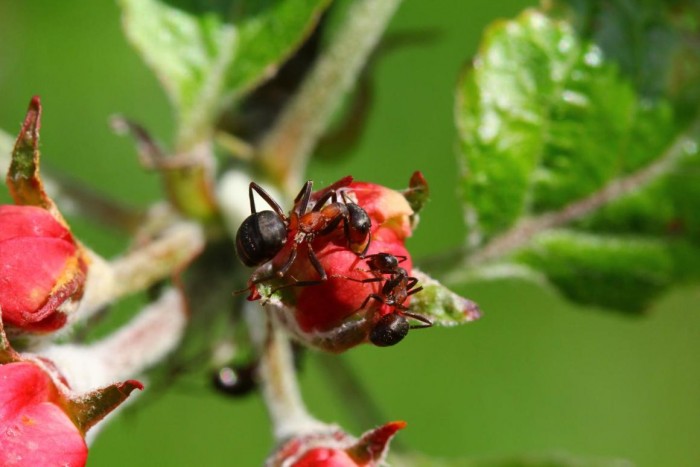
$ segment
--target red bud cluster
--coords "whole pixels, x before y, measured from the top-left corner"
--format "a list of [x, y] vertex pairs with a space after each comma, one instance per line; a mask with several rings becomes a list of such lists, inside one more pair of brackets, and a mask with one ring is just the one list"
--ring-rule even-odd
[[[348, 177], [347, 183], [338, 182], [332, 185], [333, 189], [342, 192], [348, 201], [355, 203], [366, 212], [371, 222], [369, 247], [364, 255], [358, 254], [349, 247], [346, 231], [341, 223], [334, 230], [315, 237], [311, 242], [294, 245], [295, 231], [290, 230], [286, 244], [272, 260], [253, 273], [253, 277], [264, 276], [281, 268], [288, 260], [292, 249], [296, 248], [296, 258], [282, 278], [268, 281], [273, 289], [279, 288], [283, 303], [294, 309], [294, 316], [281, 316], [282, 320], [297, 337], [311, 345], [335, 352], [340, 352], [360, 343], [368, 341], [371, 331], [380, 319], [396, 309], [395, 304], [385, 303], [382, 294], [382, 288], [389, 276], [372, 270], [367, 259], [380, 253], [386, 253], [402, 259], [400, 266], [410, 274], [412, 267], [411, 257], [405, 246], [405, 241], [412, 233], [411, 218], [414, 213], [405, 197], [399, 192], [379, 185], [362, 182], [351, 182]], [[310, 259], [309, 248], [313, 249], [314, 254], [327, 276], [327, 280], [320, 280], [318, 269]], [[329, 188], [313, 193], [312, 199], [319, 199]], [[406, 306], [410, 300], [410, 296], [402, 299], [399, 305]]]

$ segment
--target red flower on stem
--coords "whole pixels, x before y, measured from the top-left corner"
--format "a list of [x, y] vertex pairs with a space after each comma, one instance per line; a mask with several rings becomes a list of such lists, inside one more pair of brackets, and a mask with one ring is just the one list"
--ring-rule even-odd
[[0, 308], [5, 324], [25, 331], [44, 332], [56, 330], [64, 325], [71, 307], [82, 296], [87, 267], [82, 248], [77, 244], [68, 228], [53, 217], [49, 211], [35, 206], [24, 206], [2, 205], [0, 209]]
[[84, 465], [87, 457], [87, 448], [81, 432], [62, 407], [62, 399], [61, 394], [49, 375], [40, 367], [30, 362], [14, 362], [0, 366], [0, 466], [28, 466], [51, 465], [80, 466]]
[[394, 421], [364, 433], [358, 441], [342, 431], [326, 433], [317, 433], [295, 437], [283, 444], [275, 454], [266, 463], [266, 467], [372, 467], [381, 465], [388, 451], [390, 441], [398, 431], [407, 425], [402, 421]]
[[[292, 248], [297, 248], [297, 258], [282, 279], [269, 281], [273, 291], [279, 288], [284, 304], [294, 308], [294, 316], [290, 318], [289, 313], [280, 314], [280, 319], [297, 337], [311, 345], [333, 352], [341, 352], [360, 343], [368, 341], [373, 329], [382, 318], [409, 304], [411, 295], [386, 297], [381, 288], [391, 276], [373, 271], [367, 259], [381, 253], [400, 258], [400, 266], [409, 277], [412, 267], [411, 257], [404, 244], [406, 238], [412, 234], [412, 218], [414, 212], [403, 194], [377, 184], [354, 182], [340, 186], [336, 183], [333, 188], [344, 193], [367, 213], [372, 223], [369, 248], [363, 258], [350, 249], [342, 224], [332, 232], [317, 236], [308, 244], [293, 245], [294, 231], [289, 232], [287, 242], [280, 252], [269, 262], [253, 273], [253, 277], [269, 275], [269, 271], [278, 270], [290, 256]], [[295, 286], [297, 282], [307, 283], [319, 280], [319, 273], [309, 259], [308, 250], [310, 245], [329, 279], [313, 285]], [[328, 188], [312, 194], [312, 199], [318, 199]]]

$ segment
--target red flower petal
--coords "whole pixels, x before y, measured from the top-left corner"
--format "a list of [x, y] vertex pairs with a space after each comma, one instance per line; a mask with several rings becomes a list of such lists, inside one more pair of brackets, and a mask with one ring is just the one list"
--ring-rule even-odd
[[54, 218], [49, 212], [42, 208], [30, 206], [0, 205], [0, 225], [2, 225], [0, 232], [0, 242], [17, 237], [45, 237], [57, 239], [62, 239], [70, 243], [74, 243], [73, 237], [68, 229]]
[[308, 451], [297, 461], [291, 467], [357, 467], [361, 465], [356, 462], [344, 451], [339, 449], [323, 448], [316, 448]]
[[355, 195], [358, 205], [364, 209], [372, 220], [373, 232], [380, 227], [389, 228], [394, 231], [399, 239], [404, 239], [410, 236], [412, 232], [410, 220], [413, 211], [404, 196], [399, 192], [386, 187], [370, 183], [362, 182], [353, 182], [349, 187]]
[[29, 362], [18, 362], [0, 366], [0, 466], [28, 466], [51, 465], [81, 466], [85, 464], [87, 456], [87, 447], [80, 432], [63, 410], [57, 405], [59, 399], [58, 392], [48, 375], [39, 367]]
[[[297, 288], [296, 307], [296, 316], [300, 327], [304, 332], [319, 331], [326, 331], [342, 324], [343, 321], [359, 311], [364, 302], [370, 294], [378, 293], [383, 282], [362, 283], [358, 280], [373, 278], [365, 261], [347, 249], [330, 242], [317, 251], [317, 256], [329, 277], [327, 281], [317, 285]], [[375, 240], [370, 244], [369, 255], [382, 252], [400, 256], [406, 256], [407, 260], [401, 266], [410, 271], [412, 266], [409, 255], [402, 242], [386, 242]], [[379, 310], [372, 321], [374, 322], [387, 312], [386, 307], [371, 299], [364, 309], [373, 308]], [[316, 277], [315, 272], [308, 272], [308, 264], [303, 271], [310, 275], [300, 277]], [[301, 270], [294, 270], [294, 276], [299, 280]], [[306, 264], [308, 260], [304, 258], [302, 264]], [[349, 281], [348, 277], [355, 279]]]

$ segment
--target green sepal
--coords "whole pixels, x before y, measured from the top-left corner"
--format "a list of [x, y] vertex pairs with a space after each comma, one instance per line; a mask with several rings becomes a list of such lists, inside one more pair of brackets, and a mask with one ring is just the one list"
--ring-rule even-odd
[[414, 268], [411, 274], [418, 279], [418, 286], [423, 287], [421, 291], [411, 296], [410, 312], [418, 314], [428, 319], [435, 326], [453, 326], [474, 321], [481, 317], [481, 310], [476, 303], [457, 294], [426, 274]]
[[143, 385], [135, 380], [128, 380], [128, 381], [116, 383], [81, 395], [68, 398], [64, 403], [66, 412], [71, 418], [80, 431], [84, 434], [94, 425], [119, 406], [136, 389], [143, 390]]

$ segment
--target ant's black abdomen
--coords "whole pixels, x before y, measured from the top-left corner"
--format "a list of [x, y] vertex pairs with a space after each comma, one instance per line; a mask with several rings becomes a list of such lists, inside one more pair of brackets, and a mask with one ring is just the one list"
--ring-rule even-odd
[[370, 331], [369, 340], [375, 345], [381, 347], [391, 346], [395, 345], [403, 339], [409, 332], [410, 326], [407, 318], [395, 312], [383, 316]]
[[288, 231], [285, 222], [273, 211], [266, 210], [253, 214], [246, 218], [237, 231], [236, 240], [236, 248], [239, 259], [248, 267], [259, 265], [273, 258], [279, 253], [286, 241]]

